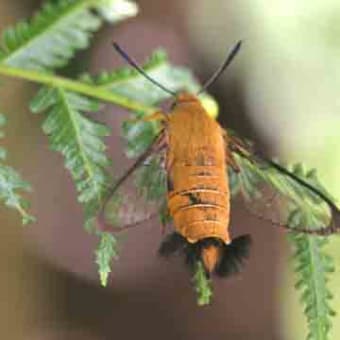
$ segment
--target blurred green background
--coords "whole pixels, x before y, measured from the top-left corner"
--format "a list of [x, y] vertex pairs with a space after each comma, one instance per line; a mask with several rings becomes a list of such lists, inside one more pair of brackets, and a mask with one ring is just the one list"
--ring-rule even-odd
[[[196, 308], [186, 272], [179, 269], [180, 263], [165, 264], [154, 258], [160, 237], [157, 225], [136, 231], [125, 248], [137, 244], [141, 236], [144, 242], [137, 248], [143, 256], [124, 252], [114, 270], [117, 274], [111, 287], [105, 290], [99, 288], [92, 256], [93, 240], [81, 230], [81, 214], [69, 179], [58, 156], [49, 152], [46, 140], [40, 131], [40, 119], [29, 114], [26, 101], [33, 95], [35, 88], [20, 81], [6, 80], [0, 89], [0, 110], [8, 115], [7, 141], [10, 162], [34, 185], [33, 208], [38, 213], [38, 223], [28, 230], [19, 230], [16, 216], [1, 208], [4, 234], [1, 241], [3, 271], [0, 290], [10, 292], [2, 295], [1, 319], [6, 339], [101, 339], [122, 338], [202, 339], [209, 336], [213, 339], [303, 340], [305, 322], [294, 286], [294, 281], [287, 243], [283, 234], [250, 218], [239, 208], [235, 208], [236, 233], [247, 230], [254, 234], [256, 242], [253, 256], [242, 276], [227, 283], [217, 283], [215, 305], [202, 310]], [[79, 68], [87, 66], [94, 70], [117, 66], [121, 62], [109, 47], [113, 38], [121, 42], [141, 62], [155, 47], [162, 46], [166, 48], [172, 61], [190, 67], [201, 80], [206, 79], [220, 63], [229, 47], [240, 38], [244, 41], [243, 49], [231, 67], [211, 89], [221, 106], [220, 119], [222, 124], [256, 140], [268, 153], [290, 162], [304, 162], [308, 168], [317, 167], [322, 183], [340, 201], [340, 106], [340, 3], [333, 0], [315, 1], [278, 1], [175, 0], [168, 2], [141, 0], [139, 15], [115, 27], [107, 27], [96, 35], [95, 43], [90, 52], [80, 54], [75, 65]], [[41, 1], [0, 0], [0, 29], [32, 14]], [[110, 106], [104, 110], [116, 136], [110, 143], [114, 146], [119, 136], [118, 123], [125, 113]], [[330, 283], [334, 295], [333, 308], [340, 311], [340, 277], [338, 269]], [[339, 239], [330, 241], [329, 250], [340, 268]], [[333, 321], [332, 340], [340, 337], [340, 320], [338, 315]], [[112, 152], [115, 156], [119, 151], [117, 146]], [[47, 174], [56, 179], [50, 183]]]

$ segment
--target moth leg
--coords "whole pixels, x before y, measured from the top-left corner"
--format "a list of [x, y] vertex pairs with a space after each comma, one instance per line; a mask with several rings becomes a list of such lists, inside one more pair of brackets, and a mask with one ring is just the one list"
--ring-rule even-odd
[[[239, 138], [235, 136], [229, 136], [228, 139], [228, 147], [230, 151], [228, 152], [232, 153], [232, 151], [236, 151], [241, 153], [245, 155], [248, 155], [249, 153], [249, 145], [243, 141]], [[248, 159], [251, 161], [251, 158]]]
[[226, 130], [222, 129], [222, 135], [225, 143], [226, 151], [227, 162], [232, 168], [236, 173], [240, 172], [240, 168], [237, 163], [233, 155], [232, 150], [230, 146], [231, 143], [233, 143], [233, 137], [231, 137], [228, 135]]
[[140, 121], [148, 122], [157, 121], [161, 123], [166, 123], [168, 120], [168, 115], [161, 111], [157, 111], [153, 113], [139, 118], [132, 118], [127, 120], [131, 123], [136, 123]]
[[227, 152], [227, 162], [236, 173], [239, 173], [241, 170], [234, 157], [232, 153], [229, 149], [228, 147]]
[[[161, 210], [160, 214], [161, 224], [161, 235], [164, 236], [167, 228], [169, 224], [171, 221], [171, 216], [168, 208], [168, 204], [167, 200], [164, 200]], [[164, 170], [165, 172], [166, 170], [167, 192], [174, 190], [173, 189], [173, 185], [172, 181], [170, 177], [170, 170], [172, 166], [173, 162], [173, 161], [169, 156], [168, 152], [166, 152], [163, 156], [162, 163], [161, 163]], [[164, 135], [166, 148], [168, 147], [169, 141], [167, 132], [165, 131]]]
[[157, 121], [164, 122], [168, 121], [168, 117], [164, 112], [160, 111], [156, 111], [150, 115], [145, 116], [141, 119], [144, 121]]

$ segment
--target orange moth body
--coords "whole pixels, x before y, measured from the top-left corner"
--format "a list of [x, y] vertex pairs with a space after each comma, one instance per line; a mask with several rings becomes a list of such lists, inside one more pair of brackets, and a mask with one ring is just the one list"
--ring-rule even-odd
[[224, 243], [229, 244], [230, 240], [228, 229], [229, 222], [230, 200], [228, 181], [226, 167], [226, 144], [224, 134], [219, 124], [206, 113], [197, 97], [189, 94], [182, 94], [177, 99], [175, 108], [169, 116], [167, 125], [168, 137], [167, 163], [168, 175], [171, 186], [168, 190], [168, 208], [173, 219], [176, 230], [191, 243], [195, 243], [200, 240], [209, 237], [215, 237], [221, 239]]
[[[187, 93], [183, 93], [178, 96], [172, 111], [166, 118], [166, 131], [168, 146], [167, 150], [168, 190], [168, 207], [169, 213], [173, 220], [176, 231], [192, 244], [208, 238], [220, 239], [227, 246], [231, 241], [229, 234], [230, 198], [227, 169], [228, 159], [226, 149], [226, 141], [227, 135], [217, 122], [209, 116], [196, 96]], [[207, 271], [212, 272], [218, 263], [221, 251], [217, 245], [210, 245], [202, 249], [201, 258]]]

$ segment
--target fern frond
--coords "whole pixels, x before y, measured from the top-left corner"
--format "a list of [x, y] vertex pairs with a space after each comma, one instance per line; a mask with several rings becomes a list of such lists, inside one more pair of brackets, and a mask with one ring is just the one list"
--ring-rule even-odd
[[98, 103], [87, 98], [64, 90], [60, 88], [42, 88], [31, 104], [31, 110], [36, 113], [47, 111], [47, 117], [43, 124], [43, 130], [49, 137], [50, 144], [52, 149], [61, 152], [65, 158], [65, 166], [70, 171], [76, 186], [78, 193], [78, 199], [84, 207], [85, 211], [85, 225], [90, 231], [93, 226], [93, 223], [98, 210], [101, 206], [104, 195], [109, 183], [109, 178], [104, 169], [111, 163], [105, 153], [106, 146], [101, 139], [109, 135], [109, 130], [106, 126], [87, 117], [82, 113], [98, 110]]
[[135, 14], [131, 11], [128, 13], [122, 4], [127, 2], [123, 0], [59, 0], [46, 2], [40, 11], [36, 13], [30, 21], [22, 21], [15, 26], [4, 31], [1, 42], [0, 57], [0, 63], [15, 67], [37, 70], [49, 70], [64, 66], [73, 56], [76, 50], [88, 47], [89, 41], [93, 34], [101, 25], [102, 19], [91, 10], [96, 9], [103, 13], [108, 9], [108, 13], [114, 13], [117, 20]]
[[[20, 175], [12, 168], [8, 166], [3, 163], [6, 157], [6, 152], [4, 148], [0, 148], [0, 200], [4, 202], [5, 205], [12, 208], [16, 210], [20, 213], [22, 220], [22, 224], [24, 225], [35, 221], [35, 218], [26, 211], [29, 205], [28, 202], [19, 195], [18, 191], [25, 191], [27, 192], [31, 190], [30, 185], [22, 179]], [[4, 115], [0, 114], [0, 128], [5, 124], [5, 119]], [[0, 131], [0, 138], [4, 137], [3, 131]]]
[[212, 294], [213, 296], [212, 288], [212, 284], [210, 279], [208, 279], [204, 269], [203, 265], [199, 260], [196, 264], [195, 272], [194, 273], [193, 280], [195, 288], [197, 295], [197, 302], [199, 306], [207, 305], [211, 302]]
[[[331, 327], [331, 318], [335, 313], [330, 306], [330, 302], [332, 296], [327, 285], [329, 278], [329, 274], [334, 271], [334, 266], [333, 259], [324, 252], [324, 246], [328, 243], [327, 239], [319, 237], [300, 234], [291, 234], [290, 239], [295, 250], [293, 257], [295, 264], [295, 271], [298, 278], [296, 285], [296, 289], [300, 290], [301, 294], [301, 301], [304, 305], [304, 313], [307, 319], [308, 325], [308, 331], [307, 340], [328, 340]], [[309, 223], [310, 226], [312, 221], [300, 221], [300, 225], [303, 223]]]

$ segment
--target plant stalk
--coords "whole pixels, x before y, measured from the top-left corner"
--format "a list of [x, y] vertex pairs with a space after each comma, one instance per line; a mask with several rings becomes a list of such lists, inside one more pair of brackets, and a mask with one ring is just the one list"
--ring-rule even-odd
[[0, 64], [0, 75], [11, 77], [24, 79], [30, 81], [54, 87], [58, 87], [104, 101], [117, 105], [132, 111], [142, 112], [147, 115], [157, 111], [157, 108], [144, 105], [140, 103], [123, 96], [114, 93], [108, 90], [74, 80], [52, 74], [44, 73], [32, 70], [17, 68], [2, 64]]

